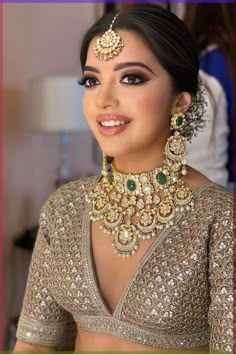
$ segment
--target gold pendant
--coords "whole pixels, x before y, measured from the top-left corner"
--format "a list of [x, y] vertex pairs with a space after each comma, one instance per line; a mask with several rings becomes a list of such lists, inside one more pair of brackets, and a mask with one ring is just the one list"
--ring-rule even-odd
[[140, 231], [138, 236], [142, 239], [150, 239], [150, 238], [155, 236], [156, 235], [155, 231], [156, 227], [156, 223], [155, 210], [148, 210], [144, 209], [137, 215], [139, 216], [137, 224], [137, 229]]
[[120, 256], [124, 257], [128, 257], [136, 253], [137, 250], [139, 245], [135, 226], [131, 224], [124, 224], [124, 223], [120, 225], [119, 230], [116, 234], [112, 244], [115, 249], [115, 252]]
[[168, 201], [165, 200], [161, 201], [159, 206], [157, 210], [157, 218], [159, 222], [163, 224], [167, 224], [170, 220], [174, 218], [175, 214], [175, 209], [174, 205], [171, 201], [167, 200]]
[[188, 204], [192, 199], [192, 194], [191, 190], [187, 187], [182, 186], [178, 188], [177, 189], [175, 193], [175, 200], [178, 205], [182, 206]]

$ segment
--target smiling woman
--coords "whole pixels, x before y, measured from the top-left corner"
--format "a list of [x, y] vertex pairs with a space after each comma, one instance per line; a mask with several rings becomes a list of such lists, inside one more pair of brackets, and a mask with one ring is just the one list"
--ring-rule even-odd
[[183, 23], [169, 11], [154, 5], [133, 5], [117, 13], [107, 14], [91, 27], [85, 36], [81, 49], [81, 62], [83, 77], [79, 83], [86, 87], [83, 109], [91, 129], [103, 152], [103, 166], [101, 175], [69, 183], [58, 190], [49, 198], [42, 211], [40, 221], [40, 229], [34, 251], [24, 303], [17, 333], [18, 339], [15, 350], [34, 351], [43, 351], [49, 348], [69, 348], [68, 334], [75, 334], [74, 343], [76, 351], [198, 351], [232, 351], [233, 263], [232, 197], [227, 191], [188, 166], [185, 158], [187, 141], [204, 126], [205, 97], [198, 71], [198, 56], [190, 34]]

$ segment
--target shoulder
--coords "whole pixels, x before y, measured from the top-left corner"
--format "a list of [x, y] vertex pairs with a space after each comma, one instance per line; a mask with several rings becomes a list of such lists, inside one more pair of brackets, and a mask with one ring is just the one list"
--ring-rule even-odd
[[222, 209], [220, 208], [226, 209], [226, 207], [233, 207], [233, 197], [232, 193], [223, 186], [219, 184], [210, 181], [200, 186], [192, 193], [196, 194], [200, 199], [200, 197], [204, 200], [206, 201], [210, 199], [215, 209]]
[[42, 209], [40, 219], [48, 214], [58, 214], [56, 215], [64, 214], [72, 208], [80, 209], [84, 205], [85, 201], [85, 197], [89, 190], [95, 185], [99, 178], [99, 176], [93, 176], [85, 178], [69, 182], [58, 189], [49, 196]]
[[49, 244], [51, 244], [57, 240], [60, 244], [63, 240], [67, 240], [69, 236], [77, 232], [82, 223], [84, 212], [86, 209], [86, 201], [85, 197], [87, 193], [96, 183], [100, 176], [94, 176], [92, 177], [86, 178], [70, 182], [64, 185], [51, 194], [43, 206], [39, 218], [39, 226], [42, 234]]
[[194, 168], [188, 165], [187, 166], [187, 175], [184, 176], [183, 179], [187, 187], [188, 187], [193, 191], [202, 185], [206, 184], [211, 181], [203, 174], [198, 171]]
[[50, 195], [46, 203], [51, 203], [58, 202], [62, 197], [64, 201], [68, 201], [77, 197], [85, 195], [96, 182], [99, 178], [98, 176], [93, 176], [89, 177], [73, 181], [70, 182], [63, 185]]
[[196, 170], [188, 166], [188, 173], [185, 179], [186, 186], [188, 186], [193, 192], [197, 205], [200, 207], [208, 208], [209, 212], [214, 214], [218, 212], [216, 211], [222, 209], [227, 209], [232, 211], [233, 205], [233, 197], [231, 192], [221, 185], [214, 183], [205, 176]]
[[193, 192], [195, 208], [196, 212], [203, 216], [202, 222], [207, 223], [210, 225], [220, 225], [224, 226], [229, 229], [231, 229], [233, 221], [233, 197], [231, 192], [230, 192], [224, 187], [218, 184], [211, 182], [207, 183], [199, 187]]

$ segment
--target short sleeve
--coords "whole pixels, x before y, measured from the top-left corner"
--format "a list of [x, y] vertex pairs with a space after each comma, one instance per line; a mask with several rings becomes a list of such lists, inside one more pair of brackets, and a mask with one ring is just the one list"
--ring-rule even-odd
[[211, 232], [211, 237], [209, 247], [210, 256], [209, 263], [210, 301], [208, 317], [210, 330], [210, 353], [227, 352], [233, 352], [233, 215], [232, 198], [230, 194], [225, 192], [216, 208], [215, 219]]
[[50, 285], [48, 281], [48, 273], [50, 270], [50, 239], [48, 235], [48, 202], [41, 212], [40, 221], [40, 225], [32, 257], [23, 304], [16, 335], [19, 340], [31, 344], [50, 347], [61, 350], [72, 350], [74, 346], [76, 331], [76, 325], [71, 315], [56, 302], [50, 292]]

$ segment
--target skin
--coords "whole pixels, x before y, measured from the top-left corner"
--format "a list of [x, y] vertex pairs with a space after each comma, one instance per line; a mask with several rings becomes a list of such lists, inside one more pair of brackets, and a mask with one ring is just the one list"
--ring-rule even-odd
[[[173, 91], [170, 76], [159, 63], [152, 53], [145, 45], [138, 35], [124, 31], [116, 31], [121, 37], [124, 44], [122, 52], [114, 59], [107, 62], [98, 60], [94, 55], [92, 50], [96, 41], [95, 37], [89, 46], [86, 64], [90, 69], [84, 71], [84, 75], [91, 78], [86, 80], [86, 85], [94, 85], [87, 88], [84, 99], [84, 113], [92, 130], [102, 149], [106, 154], [114, 157], [117, 168], [122, 171], [137, 173], [151, 170], [163, 163], [163, 152], [167, 137], [170, 135], [170, 116], [177, 112], [185, 112], [191, 103], [190, 93], [184, 92], [177, 94]], [[91, 234], [94, 265], [97, 277], [97, 282], [102, 296], [110, 312], [114, 311], [124, 290], [136, 267], [153, 242], [154, 238], [140, 243], [139, 251], [131, 257], [125, 260], [114, 255], [110, 238], [105, 236], [99, 228], [101, 221], [92, 222], [92, 230]], [[121, 338], [106, 335], [93, 333], [79, 328], [76, 343], [76, 351], [154, 351], [159, 352], [174, 351], [130, 342]], [[115, 114], [123, 116], [129, 119], [130, 123], [122, 132], [111, 136], [104, 136], [99, 132], [96, 116], [103, 114]], [[188, 166], [188, 174], [184, 178], [187, 186], [194, 189], [207, 182], [207, 178]], [[17, 341], [15, 351], [47, 351], [49, 348], [30, 345]], [[145, 77], [146, 81], [139, 85], [131, 85], [130, 82], [137, 82], [137, 78], [126, 74], [138, 74]], [[182, 349], [178, 351], [208, 351], [208, 345], [189, 349]], [[134, 65], [127, 68], [129, 62], [140, 62], [150, 69]], [[115, 69], [121, 64], [126, 67]]]
[[[138, 36], [137, 34], [121, 31], [117, 31], [121, 37], [124, 44], [124, 48], [116, 58], [107, 62], [98, 60], [93, 54], [92, 49], [96, 42], [96, 38], [91, 42], [88, 52], [86, 66], [90, 66], [99, 71], [99, 73], [89, 70], [84, 70], [84, 75], [93, 77], [97, 80], [96, 85], [87, 88], [84, 98], [84, 112], [92, 131], [104, 153], [115, 158], [116, 165], [122, 172], [139, 172], [148, 171], [163, 163], [163, 151], [166, 140], [170, 133], [169, 117], [173, 114], [181, 109], [187, 109], [191, 102], [191, 97], [187, 92], [177, 96], [173, 91], [170, 76], [158, 62], [152, 53]], [[96, 122], [97, 115], [111, 113], [127, 117], [131, 120], [128, 128], [123, 133], [110, 137], [105, 137], [100, 134]], [[144, 76], [147, 81], [138, 85], [133, 85], [128, 83], [132, 77], [123, 77], [128, 74], [138, 74]], [[130, 62], [139, 62], [144, 64], [151, 70], [138, 66], [133, 66], [124, 68], [119, 70], [115, 70], [117, 65]], [[88, 83], [92, 83], [91, 79]]]

